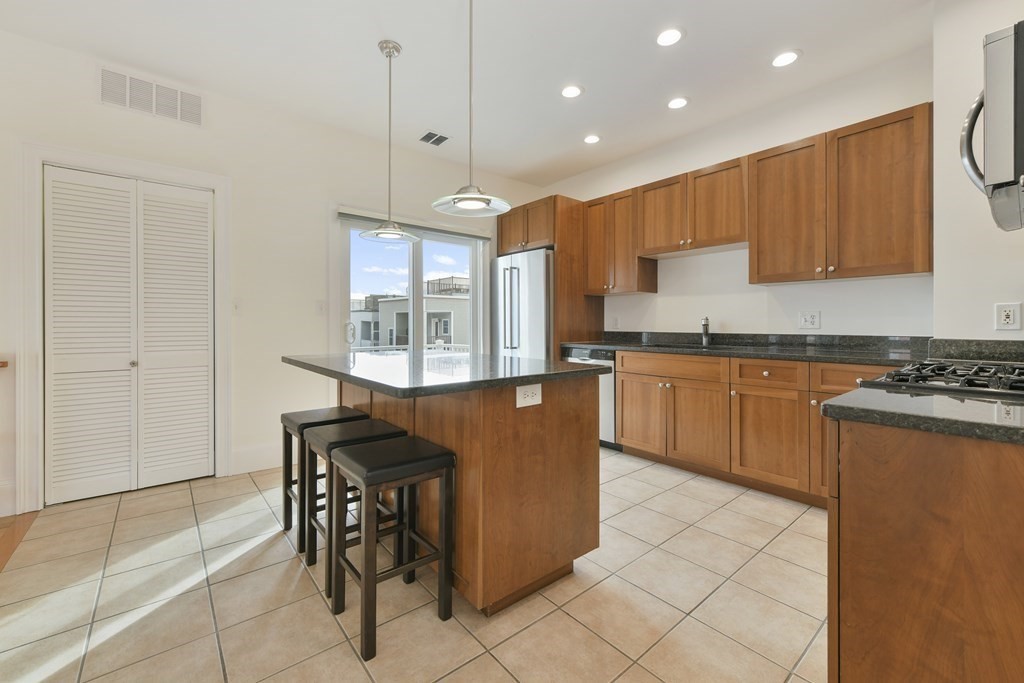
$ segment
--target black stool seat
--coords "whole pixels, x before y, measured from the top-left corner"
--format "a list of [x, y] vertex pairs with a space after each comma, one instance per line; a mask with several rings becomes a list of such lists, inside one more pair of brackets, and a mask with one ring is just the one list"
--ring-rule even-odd
[[407, 436], [407, 431], [385, 421], [376, 419], [367, 419], [356, 421], [325, 425], [305, 430], [305, 439], [310, 448], [327, 457], [334, 448]]
[[343, 406], [337, 406], [328, 408], [282, 413], [281, 418], [282, 424], [298, 434], [311, 427], [335, 423], [367, 419], [368, 415], [363, 411]]
[[331, 460], [347, 474], [347, 479], [357, 480], [366, 485], [371, 486], [398, 481], [447, 467], [454, 467], [456, 457], [452, 451], [420, 438], [407, 437], [395, 438], [383, 443], [365, 443], [351, 446], [335, 447], [331, 452]]

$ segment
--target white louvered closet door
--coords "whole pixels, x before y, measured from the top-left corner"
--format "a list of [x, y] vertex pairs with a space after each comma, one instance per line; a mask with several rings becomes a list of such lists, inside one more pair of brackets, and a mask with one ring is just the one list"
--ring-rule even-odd
[[139, 181], [139, 253], [140, 272], [139, 405], [140, 409], [138, 487], [144, 487], [214, 474], [213, 273], [212, 192]]
[[136, 255], [137, 217], [136, 180], [50, 167], [44, 168], [45, 310], [45, 393], [46, 430], [45, 499], [49, 504], [135, 488], [137, 453], [136, 379], [132, 363], [137, 346]]

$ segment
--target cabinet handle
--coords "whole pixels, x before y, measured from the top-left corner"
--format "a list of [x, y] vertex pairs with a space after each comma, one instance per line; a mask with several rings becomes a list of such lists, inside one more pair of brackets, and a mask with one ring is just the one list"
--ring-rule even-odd
[[686, 240], [680, 240], [679, 243], [679, 245], [684, 245], [686, 244]]
[[686, 241], [687, 245], [692, 244], [693, 240], [691, 239], [687, 239]]
[[815, 270], [816, 273], [821, 273], [823, 272], [823, 268], [819, 266]]
[[764, 377], [768, 377], [770, 376], [770, 372], [768, 370], [764, 370], [762, 374], [763, 374]]
[[828, 266], [827, 271], [829, 272], [833, 272], [835, 271], [835, 267], [833, 266]]
[[664, 388], [664, 383], [660, 382], [658, 384], [659, 388]]
[[665, 388], [671, 388], [672, 386], [672, 384], [670, 383], [666, 383], [665, 386]]
[[812, 406], [816, 406], [818, 405], [818, 401], [816, 400], [811, 400], [810, 403]]
[[129, 362], [129, 366], [133, 368], [138, 366], [138, 362], [136, 360], [132, 360]]
[[733, 390], [731, 391], [730, 392], [730, 396], [734, 396], [733, 397], [737, 396], [737, 391]]

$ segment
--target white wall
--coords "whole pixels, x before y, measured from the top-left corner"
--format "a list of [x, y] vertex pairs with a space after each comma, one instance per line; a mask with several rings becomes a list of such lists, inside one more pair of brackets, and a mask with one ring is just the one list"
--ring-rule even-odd
[[[926, 275], [764, 286], [748, 284], [747, 248], [723, 252], [691, 254], [659, 263], [659, 293], [609, 297], [605, 304], [606, 328], [630, 330], [697, 331], [701, 316], [710, 316], [714, 332], [797, 333], [797, 313], [802, 310], [821, 311], [821, 334], [871, 334], [930, 335], [932, 331], [932, 276]], [[795, 140], [932, 99], [932, 54], [928, 47], [767, 107], [733, 118], [660, 147], [551, 185], [546, 190], [585, 200]]]
[[[1024, 19], [1024, 4], [1019, 0], [938, 0], [935, 9], [934, 44], [935, 219], [935, 276], [934, 333], [936, 337], [1007, 339], [1024, 339], [1024, 331], [994, 331], [994, 304], [1024, 301], [1024, 231], [1007, 233], [998, 229], [992, 220], [985, 197], [974, 188], [963, 171], [958, 154], [959, 133], [967, 110], [983, 86], [983, 36]], [[977, 148], [981, 149], [979, 132]]]
[[[232, 288], [238, 307], [232, 322], [232, 434], [235, 472], [272, 466], [279, 462], [279, 413], [323, 405], [330, 397], [330, 382], [281, 363], [280, 355], [324, 352], [327, 347], [327, 317], [317, 311], [317, 303], [327, 300], [327, 230], [333, 207], [340, 203], [382, 211], [385, 205], [385, 147], [380, 142], [279, 114], [250, 103], [206, 93], [206, 123], [201, 129], [101, 105], [96, 94], [97, 60], [0, 31], [0, 92], [4, 93], [0, 116], [0, 358], [11, 361], [11, 367], [0, 371], [0, 516], [13, 510], [15, 350], [21, 334], [21, 267], [17, 247], [22, 229], [22, 143], [31, 142], [158, 163], [227, 176], [232, 180], [231, 232]], [[436, 219], [429, 202], [466, 182], [465, 166], [436, 161], [425, 155], [395, 150], [394, 213], [427, 222]], [[517, 204], [539, 197], [539, 188], [480, 173], [483, 186]], [[494, 222], [466, 224], [489, 234]]]

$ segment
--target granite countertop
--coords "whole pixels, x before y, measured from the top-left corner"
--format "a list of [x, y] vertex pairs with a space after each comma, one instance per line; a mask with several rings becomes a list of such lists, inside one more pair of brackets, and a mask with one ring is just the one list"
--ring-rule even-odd
[[861, 388], [822, 403], [822, 414], [828, 418], [926, 431], [973, 438], [1019, 444], [1024, 444], [1024, 404], [976, 398], [961, 398], [945, 395], [913, 394], [874, 388]]
[[282, 356], [284, 363], [398, 398], [410, 398], [507, 386], [524, 385], [611, 373], [610, 367], [526, 358], [514, 358], [465, 353], [429, 352], [415, 354], [408, 352], [375, 352], [369, 351], [338, 354], [294, 356]]

